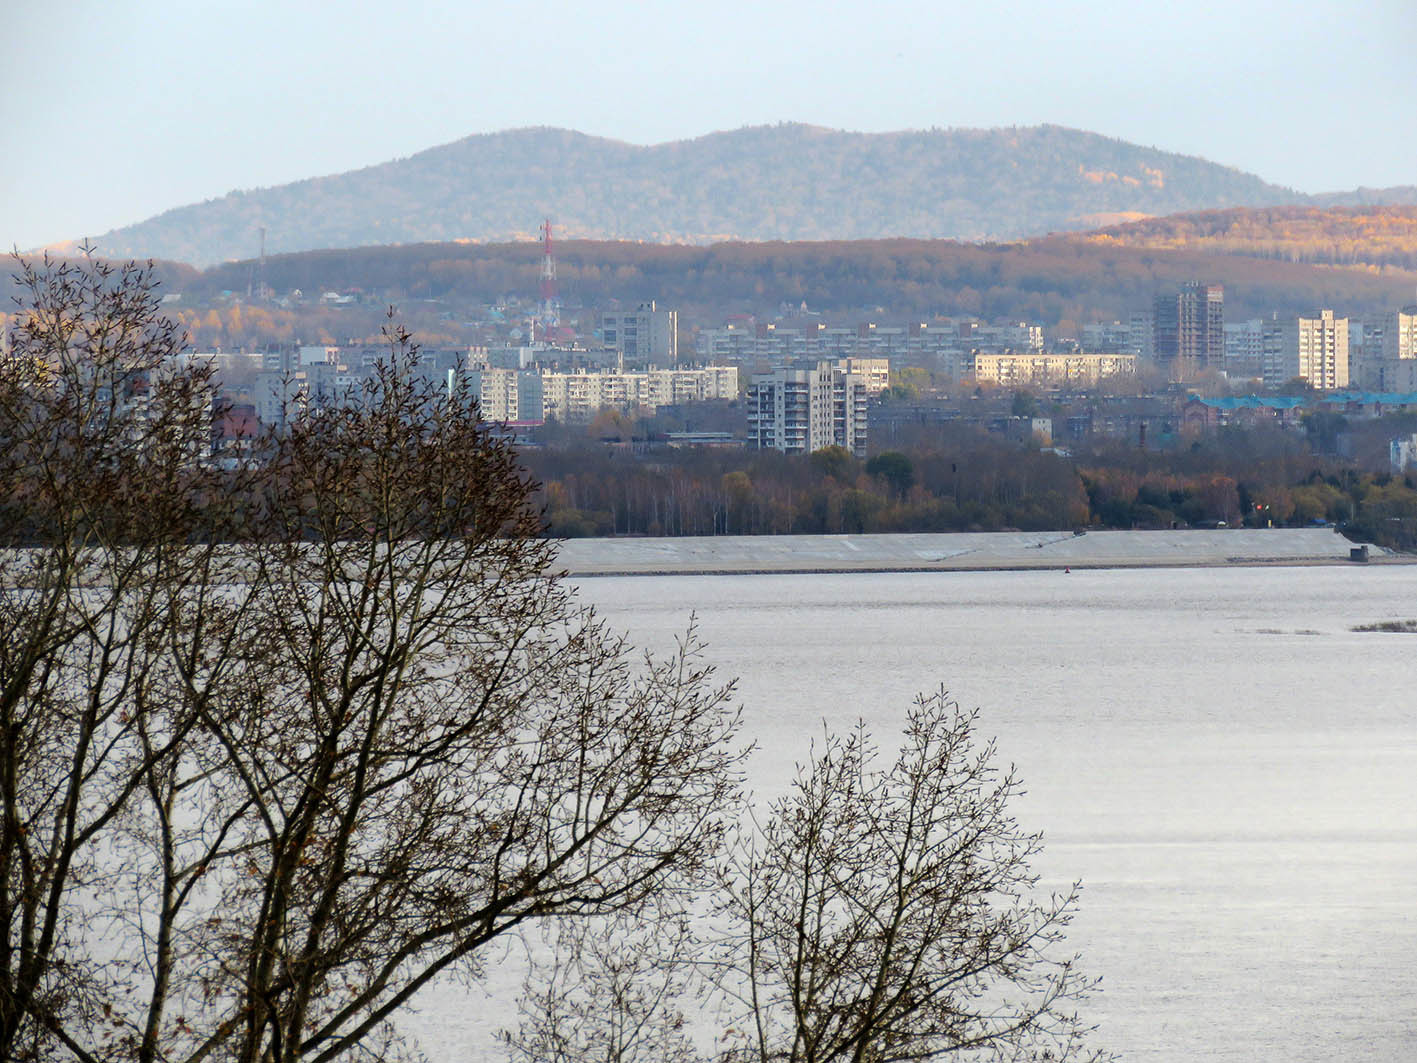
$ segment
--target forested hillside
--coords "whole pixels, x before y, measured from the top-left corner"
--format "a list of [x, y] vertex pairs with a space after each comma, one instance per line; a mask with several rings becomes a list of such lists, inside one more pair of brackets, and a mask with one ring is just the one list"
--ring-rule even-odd
[[545, 215], [568, 237], [702, 244], [727, 240], [831, 240], [893, 237], [1011, 239], [1058, 230], [1079, 230], [1119, 218], [1228, 206], [1300, 203], [1304, 197], [1236, 169], [1057, 126], [859, 134], [784, 123], [645, 147], [554, 129], [526, 129], [467, 138], [378, 166], [264, 189], [238, 191], [208, 202], [185, 206], [97, 238], [104, 255], [173, 258], [202, 265], [256, 255], [263, 226], [269, 252], [450, 240], [497, 241], [532, 235]]
[[[572, 240], [556, 245], [561, 297], [565, 306], [598, 308], [653, 299], [683, 312], [685, 325], [715, 324], [735, 311], [775, 317], [784, 303], [848, 320], [927, 320], [939, 316], [975, 316], [988, 320], [1028, 320], [1047, 325], [1118, 319], [1150, 306], [1155, 294], [1196, 278], [1224, 284], [1228, 320], [1330, 307], [1348, 314], [1372, 313], [1411, 304], [1417, 287], [1417, 208], [1277, 208], [1179, 215], [1081, 234], [1059, 234], [1021, 243], [989, 244], [912, 240], [727, 243], [706, 246]], [[258, 287], [258, 264], [249, 260], [199, 270], [168, 262], [158, 266], [164, 292], [179, 298], [167, 306], [201, 347], [237, 347], [273, 342], [375, 340], [389, 305], [398, 305], [401, 319], [431, 346], [471, 341], [465, 322], [478, 318], [477, 307], [516, 298], [527, 304], [536, 297], [542, 248], [531, 239], [501, 244], [451, 243], [369, 247], [271, 256], [264, 267], [263, 282], [286, 303], [249, 298]], [[357, 293], [356, 305], [327, 305], [318, 295], [328, 291]]]
[[[1358, 271], [1279, 260], [1217, 254], [1204, 250], [1135, 248], [1087, 239], [1055, 237], [1022, 244], [984, 245], [912, 240], [729, 244], [705, 247], [568, 240], [557, 249], [561, 296], [566, 303], [595, 306], [649, 299], [709, 318], [731, 311], [774, 312], [782, 302], [830, 313], [871, 316], [977, 315], [986, 319], [1027, 319], [1047, 324], [1116, 318], [1149, 305], [1158, 291], [1195, 278], [1225, 284], [1227, 315], [1254, 315], [1334, 306], [1356, 314], [1410, 303], [1417, 270]], [[462, 303], [491, 302], [509, 294], [535, 298], [541, 249], [527, 241], [518, 244], [379, 247], [278, 256], [266, 262], [265, 281], [278, 292], [359, 289], [386, 303], [433, 299]], [[224, 290], [246, 291], [253, 274], [251, 262], [217, 266], [185, 284], [183, 305], [212, 299]]]
[[1090, 242], [1100, 245], [1198, 251], [1354, 267], [1394, 267], [1417, 270], [1417, 206], [1315, 207], [1290, 206], [1262, 208], [1236, 208], [1147, 219], [1101, 229], [1086, 236]]

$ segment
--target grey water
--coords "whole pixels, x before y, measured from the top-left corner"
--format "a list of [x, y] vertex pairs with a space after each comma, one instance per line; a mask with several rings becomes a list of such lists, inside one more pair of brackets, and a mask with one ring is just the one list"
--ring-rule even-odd
[[[748, 733], [760, 743], [750, 771], [754, 792], [765, 800], [782, 791], [824, 726], [842, 730], [863, 719], [884, 749], [893, 748], [914, 693], [945, 686], [962, 705], [982, 709], [981, 727], [1027, 783], [1015, 810], [1024, 827], [1044, 831], [1046, 849], [1037, 866], [1047, 888], [1083, 881], [1082, 906], [1068, 939], [1105, 988], [1085, 1009], [1099, 1027], [1094, 1042], [1136, 1062], [1417, 1060], [1417, 635], [1353, 632], [1358, 624], [1417, 617], [1417, 565], [882, 574], [617, 577], [581, 580], [581, 594], [643, 646], [663, 650], [685, 629], [691, 611], [721, 677], [736, 677]], [[434, 1061], [501, 1059], [489, 1034], [513, 1016], [487, 1011], [461, 991], [441, 991], [427, 1001], [416, 1024]]]

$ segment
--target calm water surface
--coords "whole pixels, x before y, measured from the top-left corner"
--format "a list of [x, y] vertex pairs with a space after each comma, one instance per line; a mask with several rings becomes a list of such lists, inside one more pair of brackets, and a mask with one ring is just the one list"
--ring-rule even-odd
[[[1355, 634], [1354, 624], [1417, 616], [1417, 567], [1317, 568], [613, 578], [583, 580], [581, 593], [644, 646], [665, 648], [693, 613], [723, 676], [737, 676], [749, 732], [761, 743], [752, 767], [753, 789], [765, 798], [781, 791], [824, 723], [842, 729], [863, 717], [884, 746], [892, 746], [914, 693], [944, 685], [965, 706], [983, 709], [982, 726], [1028, 784], [1015, 812], [1027, 828], [1044, 830], [1048, 845], [1040, 866], [1048, 885], [1084, 881], [1083, 907], [1069, 937], [1106, 989], [1087, 1011], [1101, 1025], [1097, 1040], [1131, 1060], [1417, 1061], [1417, 635]], [[486, 1036], [500, 1022], [453, 990], [429, 999], [417, 1023], [434, 1060], [499, 1059]]]

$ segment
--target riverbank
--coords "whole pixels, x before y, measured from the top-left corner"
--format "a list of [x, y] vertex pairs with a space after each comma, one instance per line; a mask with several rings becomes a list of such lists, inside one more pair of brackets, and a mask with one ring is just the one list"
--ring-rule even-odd
[[[558, 562], [570, 576], [798, 574], [862, 572], [993, 571], [1087, 568], [1154, 568], [1349, 564], [1353, 544], [1331, 528], [1299, 529], [1202, 529], [1139, 531], [940, 533], [858, 535], [746, 536], [600, 539], [574, 539], [563, 542]], [[1370, 564], [1413, 563], [1417, 558], [1369, 546]]]

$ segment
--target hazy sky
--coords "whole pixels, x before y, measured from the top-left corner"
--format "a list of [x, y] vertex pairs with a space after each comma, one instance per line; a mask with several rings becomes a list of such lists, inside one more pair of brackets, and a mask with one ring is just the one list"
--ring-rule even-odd
[[753, 124], [795, 120], [860, 131], [1057, 123], [1208, 158], [1308, 192], [1417, 183], [1417, 0], [995, 0], [856, 0], [726, 0], [691, 8], [680, 3], [505, 0], [308, 3], [268, 0], [0, 0], [0, 111], [7, 148], [0, 174], [0, 244], [23, 248], [99, 232], [223, 193], [375, 164], [474, 133], [548, 124], [645, 144]]

